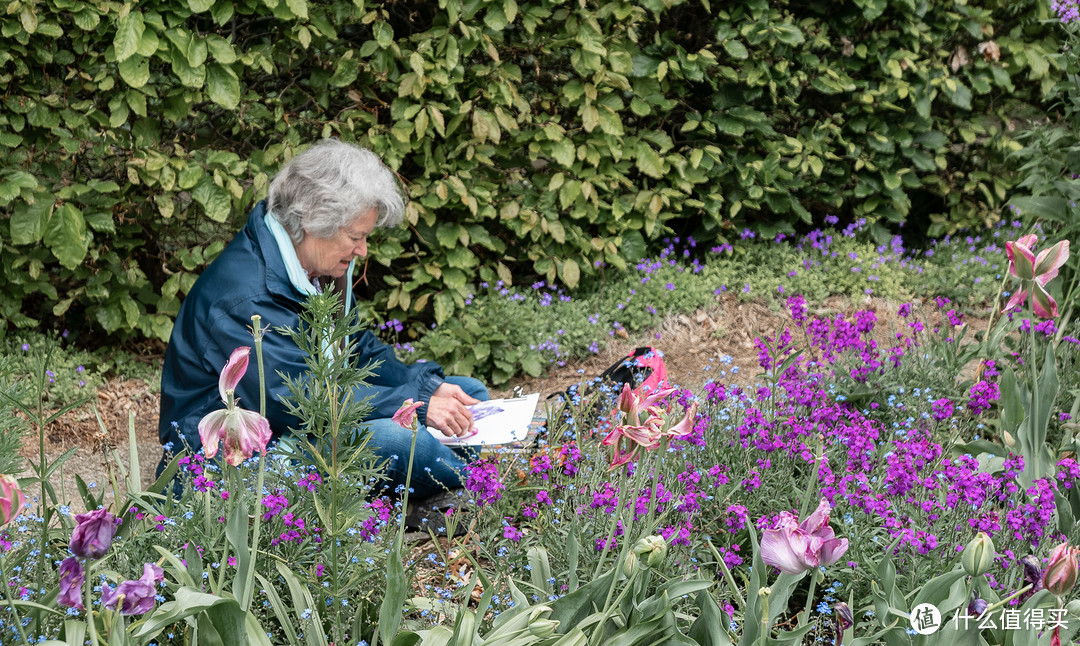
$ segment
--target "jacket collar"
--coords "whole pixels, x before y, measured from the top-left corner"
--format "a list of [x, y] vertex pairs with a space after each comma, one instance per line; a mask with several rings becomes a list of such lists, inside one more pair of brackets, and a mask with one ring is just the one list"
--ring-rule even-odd
[[250, 215], [245, 230], [252, 241], [256, 255], [263, 260], [265, 268], [265, 283], [268, 291], [272, 294], [296, 301], [302, 300], [305, 296], [295, 288], [289, 279], [287, 271], [276, 241], [265, 223], [266, 205], [265, 200], [261, 200], [255, 206]]

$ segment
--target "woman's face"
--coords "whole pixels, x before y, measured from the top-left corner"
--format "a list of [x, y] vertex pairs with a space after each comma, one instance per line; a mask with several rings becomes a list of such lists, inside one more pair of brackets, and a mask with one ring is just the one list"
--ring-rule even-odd
[[321, 238], [313, 235], [305, 230], [305, 237], [296, 247], [296, 252], [301, 265], [310, 276], [326, 276], [336, 278], [343, 276], [354, 257], [365, 257], [367, 253], [367, 238], [375, 227], [378, 214], [377, 210], [373, 208], [358, 216], [332, 236], [328, 238]]

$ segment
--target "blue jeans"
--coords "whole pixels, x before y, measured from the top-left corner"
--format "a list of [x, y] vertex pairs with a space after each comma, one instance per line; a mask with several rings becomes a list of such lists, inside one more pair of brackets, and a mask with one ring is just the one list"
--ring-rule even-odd
[[[478, 457], [476, 452], [466, 447], [451, 448], [441, 443], [422, 425], [418, 430], [410, 485], [415, 498], [425, 498], [446, 490], [463, 487], [463, 467]], [[384, 461], [386, 480], [381, 483], [384, 488], [392, 491], [404, 486], [408, 469], [412, 432], [403, 428], [389, 418], [366, 420], [365, 425], [370, 434], [369, 446], [373, 448], [380, 461]], [[446, 378], [447, 383], [460, 386], [467, 395], [486, 402], [489, 398], [486, 387], [476, 378], [451, 376]]]

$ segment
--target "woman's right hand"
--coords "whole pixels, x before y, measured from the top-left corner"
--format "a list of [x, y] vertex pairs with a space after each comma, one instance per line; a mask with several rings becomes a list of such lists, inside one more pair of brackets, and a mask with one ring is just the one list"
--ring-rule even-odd
[[436, 428], [448, 437], [460, 437], [472, 434], [474, 430], [474, 421], [467, 405], [480, 402], [466, 394], [459, 386], [443, 383], [435, 392], [429, 400], [426, 413], [427, 425]]

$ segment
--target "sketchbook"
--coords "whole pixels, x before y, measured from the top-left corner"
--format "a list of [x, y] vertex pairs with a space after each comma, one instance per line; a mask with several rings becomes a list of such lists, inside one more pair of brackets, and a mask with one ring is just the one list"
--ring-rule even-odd
[[442, 434], [439, 430], [429, 427], [428, 431], [443, 444], [452, 446], [471, 445], [495, 445], [515, 443], [525, 440], [539, 400], [539, 392], [525, 396], [485, 401], [468, 407], [473, 416], [476, 431], [472, 435], [461, 437], [449, 437]]

